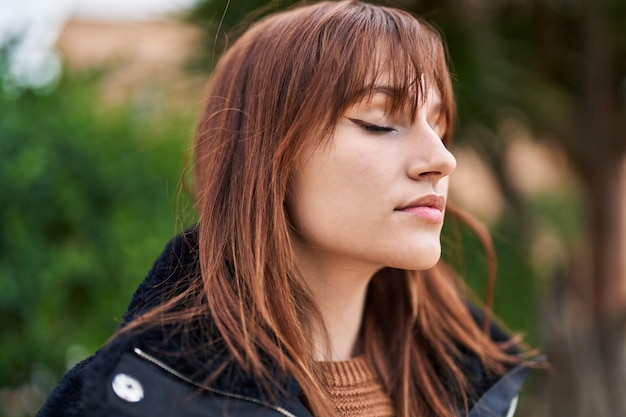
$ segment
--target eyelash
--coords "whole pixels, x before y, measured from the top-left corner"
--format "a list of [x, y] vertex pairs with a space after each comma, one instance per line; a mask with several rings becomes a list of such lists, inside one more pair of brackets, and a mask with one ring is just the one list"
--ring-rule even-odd
[[365, 122], [361, 120], [349, 118], [350, 122], [351, 121], [361, 128], [368, 132], [373, 133], [387, 133], [395, 131], [395, 129], [391, 127], [377, 125]]

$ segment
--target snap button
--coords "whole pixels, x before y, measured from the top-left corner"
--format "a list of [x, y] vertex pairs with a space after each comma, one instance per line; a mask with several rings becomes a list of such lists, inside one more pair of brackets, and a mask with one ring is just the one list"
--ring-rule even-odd
[[144, 392], [143, 387], [138, 380], [124, 373], [117, 373], [112, 380], [112, 389], [117, 396], [123, 400], [132, 403], [140, 402], [144, 397]]

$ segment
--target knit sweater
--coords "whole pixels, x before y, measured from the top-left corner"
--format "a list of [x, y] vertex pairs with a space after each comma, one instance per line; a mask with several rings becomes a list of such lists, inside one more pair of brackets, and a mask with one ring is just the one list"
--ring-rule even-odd
[[393, 417], [395, 413], [390, 398], [365, 357], [361, 356], [346, 361], [332, 362], [321, 362], [317, 364], [321, 369], [323, 377], [322, 382], [325, 386], [341, 417]]

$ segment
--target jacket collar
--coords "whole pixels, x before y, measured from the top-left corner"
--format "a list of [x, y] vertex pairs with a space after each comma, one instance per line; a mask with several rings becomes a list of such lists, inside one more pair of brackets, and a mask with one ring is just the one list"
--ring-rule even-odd
[[[228, 391], [236, 395], [258, 398], [264, 401], [274, 399], [283, 402], [300, 395], [301, 390], [295, 379], [283, 373], [268, 357], [261, 355], [271, 373], [274, 377], [275, 389], [271, 392], [232, 360], [224, 344], [220, 342], [220, 336], [210, 317], [206, 317], [194, 329], [186, 330], [174, 325], [153, 328], [136, 333], [131, 333], [125, 341], [127, 348], [138, 348], [147, 355], [158, 359], [161, 363], [174, 370], [181, 376], [202, 386], [209, 379], [212, 388], [219, 391]], [[123, 319], [122, 326], [156, 306], [164, 299], [186, 288], [189, 282], [199, 270], [197, 230], [193, 228], [175, 237], [169, 242], [133, 296]], [[222, 371], [214, 375], [218, 369]], [[180, 352], [190, 352], [184, 355]]]

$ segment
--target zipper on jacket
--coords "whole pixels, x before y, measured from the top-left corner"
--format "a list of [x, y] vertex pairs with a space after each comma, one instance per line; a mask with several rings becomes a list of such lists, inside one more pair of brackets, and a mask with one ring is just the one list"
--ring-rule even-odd
[[275, 411], [286, 417], [298, 417], [282, 407], [266, 403], [256, 398], [244, 396], [242, 395], [216, 389], [200, 384], [185, 376], [180, 373], [159, 360], [137, 348], [134, 348], [134, 353], [138, 356], [152, 363], [173, 376], [190, 384], [217, 395], [250, 402], [266, 407]]

